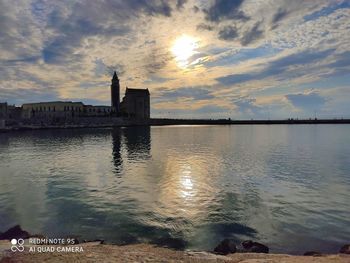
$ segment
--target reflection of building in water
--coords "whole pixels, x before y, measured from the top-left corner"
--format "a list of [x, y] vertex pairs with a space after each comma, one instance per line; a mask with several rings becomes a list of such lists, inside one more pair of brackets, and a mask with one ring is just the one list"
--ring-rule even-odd
[[147, 159], [150, 158], [151, 142], [150, 126], [138, 126], [136, 127], [131, 127], [125, 128], [121, 131], [123, 131], [123, 135], [125, 139], [125, 144], [127, 149], [128, 157], [133, 160]]
[[116, 170], [119, 171], [121, 170], [121, 166], [123, 162], [122, 160], [121, 151], [121, 145], [122, 135], [121, 128], [114, 128], [112, 131], [111, 136], [112, 134], [112, 150], [113, 162]]

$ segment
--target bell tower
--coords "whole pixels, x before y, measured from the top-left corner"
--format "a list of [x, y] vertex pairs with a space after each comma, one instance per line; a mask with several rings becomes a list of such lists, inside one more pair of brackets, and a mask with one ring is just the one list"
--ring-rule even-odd
[[116, 73], [116, 71], [114, 71], [113, 77], [111, 81], [112, 82], [111, 87], [111, 105], [113, 109], [116, 113], [119, 113], [120, 111], [120, 86], [118, 77]]

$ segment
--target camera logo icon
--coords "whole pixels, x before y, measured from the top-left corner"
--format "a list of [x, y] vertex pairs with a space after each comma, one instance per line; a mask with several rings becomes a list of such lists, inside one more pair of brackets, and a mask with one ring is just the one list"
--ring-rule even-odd
[[14, 252], [18, 251], [19, 252], [23, 252], [24, 250], [24, 239], [20, 239], [22, 238], [18, 239], [12, 239], [11, 242], [11, 251]]

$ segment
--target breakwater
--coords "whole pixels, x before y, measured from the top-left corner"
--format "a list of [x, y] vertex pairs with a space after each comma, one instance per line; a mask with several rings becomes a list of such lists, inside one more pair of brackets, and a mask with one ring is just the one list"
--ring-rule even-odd
[[40, 121], [32, 122], [25, 122], [15, 121], [7, 122], [3, 121], [3, 125], [0, 126], [0, 132], [19, 130], [51, 129], [74, 128], [93, 128], [116, 127], [141, 126], [155, 126], [178, 125], [278, 125], [285, 124], [283, 125], [314, 124], [350, 124], [350, 119], [297, 119], [275, 120], [242, 120], [220, 119], [168, 119], [154, 118], [145, 120], [102, 117], [90, 118], [80, 118], [73, 121], [56, 123], [38, 122]]

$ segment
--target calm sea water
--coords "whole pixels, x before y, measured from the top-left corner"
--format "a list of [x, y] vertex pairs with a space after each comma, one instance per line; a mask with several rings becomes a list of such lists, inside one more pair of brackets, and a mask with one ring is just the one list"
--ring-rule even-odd
[[232, 238], [238, 241], [252, 239], [267, 244], [273, 252], [303, 253], [308, 250], [317, 250], [336, 253], [341, 245], [349, 242], [350, 232], [350, 125], [253, 125], [249, 126], [180, 126], [101, 129], [43, 130], [0, 134], [0, 232], [16, 224], [33, 233], [44, 233], [54, 237], [76, 235], [84, 239], [102, 238], [109, 242], [121, 244], [140, 242], [145, 242], [185, 249], [198, 249], [211, 250], [223, 238]]

